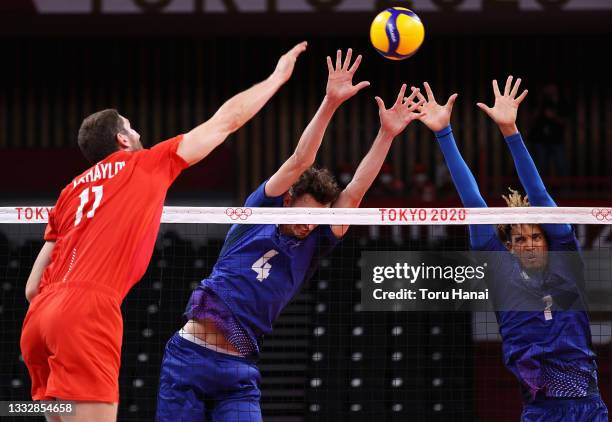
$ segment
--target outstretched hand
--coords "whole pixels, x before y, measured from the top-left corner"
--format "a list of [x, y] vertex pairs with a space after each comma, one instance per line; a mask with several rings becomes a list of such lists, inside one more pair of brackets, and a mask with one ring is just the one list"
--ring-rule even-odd
[[293, 72], [297, 58], [299, 57], [299, 55], [305, 51], [307, 47], [307, 42], [305, 41], [300, 43], [295, 46], [281, 57], [278, 62], [273, 74], [276, 77], [283, 83], [287, 82], [290, 78]]
[[413, 87], [410, 97], [404, 97], [406, 89], [406, 84], [403, 84], [397, 97], [396, 101], [391, 108], [386, 109], [383, 100], [379, 97], [374, 97], [379, 107], [379, 113], [381, 125], [381, 130], [387, 132], [391, 137], [395, 137], [405, 129], [411, 121], [418, 119], [424, 116], [424, 112], [416, 112], [423, 105], [423, 101], [414, 102], [415, 97], [419, 94], [419, 89]]
[[450, 96], [445, 105], [441, 105], [437, 103], [432, 90], [428, 82], [424, 82], [424, 87], [426, 91], [427, 97], [426, 99], [422, 93], [418, 92], [417, 97], [422, 104], [420, 110], [422, 114], [418, 119], [427, 126], [432, 131], [437, 132], [445, 128], [450, 125], [450, 120], [454, 103], [458, 95], [456, 93]]
[[351, 66], [352, 53], [352, 49], [349, 48], [343, 63], [341, 50], [337, 50], [335, 68], [332, 64], [332, 59], [327, 55], [328, 79], [326, 90], [326, 95], [330, 100], [339, 104], [349, 99], [362, 89], [370, 85], [366, 80], [353, 85], [352, 79], [360, 64], [362, 59], [360, 54]]
[[503, 95], [500, 92], [497, 80], [493, 80], [493, 89], [495, 97], [494, 107], [489, 107], [481, 102], [476, 105], [487, 114], [498, 125], [504, 136], [509, 136], [518, 132], [516, 122], [518, 107], [527, 95], [528, 91], [525, 90], [517, 97], [518, 90], [522, 80], [518, 78], [512, 87], [513, 76], [508, 76]]

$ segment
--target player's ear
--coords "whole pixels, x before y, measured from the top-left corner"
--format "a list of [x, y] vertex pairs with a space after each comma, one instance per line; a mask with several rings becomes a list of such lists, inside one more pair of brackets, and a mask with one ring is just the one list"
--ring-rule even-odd
[[512, 242], [511, 241], [508, 241], [504, 242], [505, 247], [507, 248], [510, 253], [514, 254], [514, 251], [512, 246]]
[[130, 149], [131, 145], [128, 137], [124, 134], [120, 132], [116, 135], [117, 144], [119, 149], [122, 150]]
[[288, 207], [290, 206], [292, 201], [292, 197], [290, 193], [288, 192], [286, 192], [283, 196], [283, 205], [284, 207]]

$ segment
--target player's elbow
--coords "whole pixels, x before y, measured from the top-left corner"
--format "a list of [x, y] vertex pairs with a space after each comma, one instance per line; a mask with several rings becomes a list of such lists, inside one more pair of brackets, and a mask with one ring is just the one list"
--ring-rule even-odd
[[234, 105], [236, 106], [224, 108], [226, 107], [222, 107], [216, 114], [216, 118], [218, 125], [219, 130], [228, 134], [234, 133], [243, 126], [247, 119], [244, 116], [244, 105]]
[[244, 124], [244, 119], [242, 119], [242, 115], [238, 112], [235, 112], [233, 115], [229, 116], [224, 127], [225, 131], [229, 134], [231, 134], [239, 130]]
[[345, 208], [355, 208], [359, 206], [366, 192], [358, 191], [354, 186], [352, 187], [349, 185], [342, 194], [342, 206]]
[[26, 286], [25, 291], [25, 296], [27, 301], [30, 302], [31, 302], [38, 293], [38, 287], [34, 287]]
[[296, 150], [292, 156], [291, 159], [293, 163], [293, 167], [297, 169], [302, 173], [315, 164], [316, 155], [304, 153], [298, 150]]

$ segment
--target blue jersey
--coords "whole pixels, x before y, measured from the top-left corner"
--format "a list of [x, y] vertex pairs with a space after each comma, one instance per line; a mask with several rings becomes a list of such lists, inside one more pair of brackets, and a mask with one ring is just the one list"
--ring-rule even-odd
[[[229, 341], [233, 344], [244, 354], [258, 354], [258, 338], [264, 334], [270, 333], [274, 322], [282, 310], [297, 293], [316, 268], [317, 258], [331, 250], [339, 241], [327, 225], [318, 226], [310, 235], [303, 239], [283, 235], [277, 225], [233, 225], [229, 230], [219, 257], [209, 277], [203, 280], [192, 294], [185, 315], [188, 319], [195, 318], [212, 317], [220, 322]], [[246, 200], [245, 207], [283, 207], [283, 197], [266, 197], [264, 181]]]
[[537, 398], [556, 397], [585, 397], [597, 393], [597, 369], [591, 339], [591, 334], [584, 293], [583, 264], [576, 238], [572, 232], [562, 238], [549, 238], [549, 251], [554, 252], [568, 252], [560, 255], [550, 254], [547, 268], [540, 274], [528, 274], [522, 268], [518, 258], [511, 254], [495, 235], [482, 249], [486, 251], [496, 251], [488, 287], [497, 310], [496, 314], [502, 339], [502, 349], [505, 366], [520, 380], [525, 401], [530, 402]]

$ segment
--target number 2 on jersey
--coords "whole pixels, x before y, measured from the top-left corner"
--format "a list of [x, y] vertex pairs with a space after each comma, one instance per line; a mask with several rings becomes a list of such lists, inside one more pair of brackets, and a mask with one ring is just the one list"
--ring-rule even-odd
[[[83, 215], [84, 208], [89, 201], [89, 192], [90, 188], [85, 188], [79, 196], [81, 200], [80, 204], [76, 212], [75, 221], [75, 227], [81, 222]], [[103, 186], [92, 186], [91, 189], [95, 195], [94, 202], [91, 209], [86, 214], [87, 218], [93, 218], [96, 210], [100, 204], [103, 196]]]

